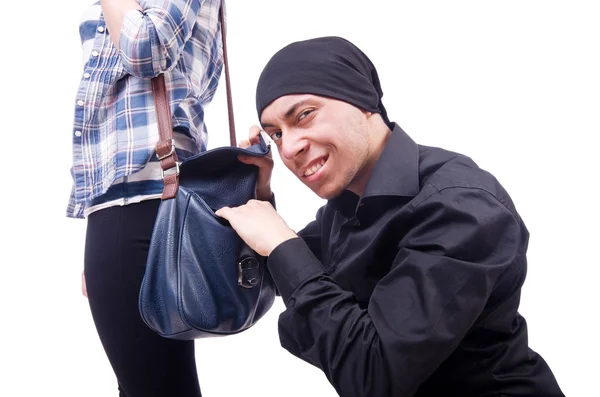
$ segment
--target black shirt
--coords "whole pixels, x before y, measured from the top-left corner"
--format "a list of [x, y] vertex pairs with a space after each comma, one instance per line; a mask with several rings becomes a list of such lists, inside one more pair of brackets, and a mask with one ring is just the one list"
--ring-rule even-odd
[[281, 345], [298, 357], [320, 368], [341, 396], [478, 396], [563, 396], [551, 371], [541, 356], [528, 348], [526, 321], [517, 313], [521, 288], [525, 278], [528, 232], [507, 193], [492, 175], [482, 170], [468, 157], [440, 149], [417, 145], [396, 125], [361, 197], [347, 191], [320, 209], [315, 220], [299, 233], [300, 238], [286, 241], [274, 250], [268, 260], [268, 266], [286, 306], [278, 321]]

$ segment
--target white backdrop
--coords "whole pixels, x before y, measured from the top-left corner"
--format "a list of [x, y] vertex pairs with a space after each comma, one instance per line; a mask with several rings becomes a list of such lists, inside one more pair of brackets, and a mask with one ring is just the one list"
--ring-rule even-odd
[[[340, 35], [359, 45], [377, 66], [385, 93], [384, 103], [392, 120], [397, 121], [417, 142], [463, 152], [495, 175], [508, 190], [530, 231], [529, 270], [519, 310], [529, 322], [530, 346], [547, 360], [567, 396], [597, 396], [598, 356], [599, 251], [598, 166], [595, 160], [600, 104], [600, 7], [597, 1], [461, 1], [356, 1], [352, 0], [256, 1], [229, 0], [229, 47], [238, 135], [244, 136], [249, 126], [257, 122], [253, 93], [261, 69], [274, 52], [289, 42], [326, 35]], [[74, 98], [82, 68], [78, 34], [79, 18], [91, 0], [5, 2], [0, 13], [1, 71], [4, 80], [0, 87], [3, 178], [0, 210], [2, 223], [0, 290], [0, 396], [116, 396], [116, 382], [98, 339], [86, 301], [80, 292], [85, 222], [63, 217], [71, 185], [69, 172]], [[283, 307], [280, 300], [256, 327], [238, 336], [197, 341], [198, 372], [204, 396], [336, 396], [319, 370], [291, 356], [278, 345], [277, 318]], [[311, 220], [322, 201], [289, 175], [276, 156], [273, 184], [280, 212], [292, 228], [298, 229]], [[206, 113], [212, 147], [227, 144], [226, 108], [223, 85]]]

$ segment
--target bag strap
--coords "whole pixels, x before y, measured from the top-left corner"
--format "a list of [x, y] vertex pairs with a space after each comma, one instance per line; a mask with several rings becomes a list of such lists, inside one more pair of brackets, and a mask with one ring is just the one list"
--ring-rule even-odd
[[[161, 74], [151, 79], [157, 121], [159, 132], [159, 141], [156, 146], [156, 154], [160, 162], [164, 187], [161, 200], [169, 199], [176, 196], [179, 185], [179, 165], [174, 143], [173, 138], [172, 119], [165, 82], [164, 74]], [[224, 67], [225, 71], [226, 91], [228, 108], [228, 112], [230, 136], [230, 146], [237, 146], [230, 82], [226, 42], [226, 27], [224, 15], [223, 4], [220, 5], [220, 14]], [[175, 168], [175, 172], [166, 174], [166, 171]]]

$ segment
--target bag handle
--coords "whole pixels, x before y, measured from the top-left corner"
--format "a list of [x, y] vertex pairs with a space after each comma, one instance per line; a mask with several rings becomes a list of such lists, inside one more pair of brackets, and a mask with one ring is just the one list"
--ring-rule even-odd
[[[173, 198], [176, 196], [179, 185], [179, 165], [174, 143], [173, 139], [172, 120], [164, 76], [163, 73], [151, 79], [157, 121], [159, 132], [159, 141], [156, 146], [156, 154], [160, 162], [164, 187], [161, 200]], [[232, 98], [230, 83], [226, 41], [226, 30], [223, 5], [222, 3], [219, 11], [220, 15], [223, 53], [225, 75], [230, 137], [230, 145], [235, 147], [237, 142], [236, 138]], [[175, 172], [167, 174], [165, 172], [175, 167]]]

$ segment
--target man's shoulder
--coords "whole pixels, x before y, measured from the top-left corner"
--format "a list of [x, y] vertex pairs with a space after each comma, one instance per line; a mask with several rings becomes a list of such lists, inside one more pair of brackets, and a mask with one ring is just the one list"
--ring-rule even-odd
[[494, 175], [478, 166], [471, 158], [465, 155], [439, 148], [419, 145], [419, 178], [421, 190], [418, 196], [423, 201], [436, 192], [452, 189], [459, 191], [466, 189], [479, 190], [493, 196], [500, 202], [509, 208], [512, 212], [516, 213], [515, 207], [508, 193]]

